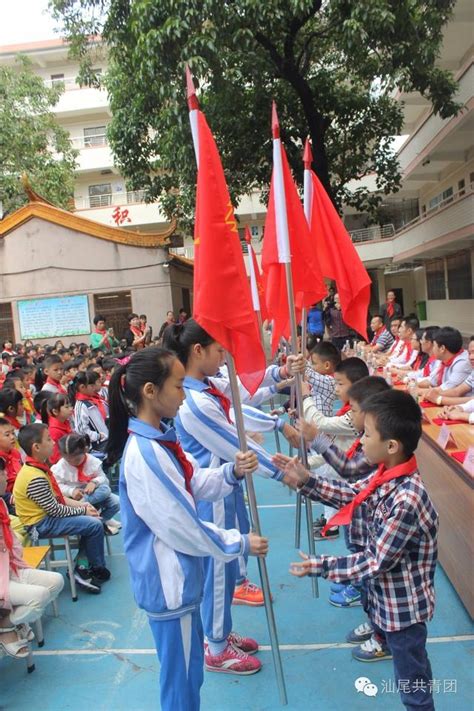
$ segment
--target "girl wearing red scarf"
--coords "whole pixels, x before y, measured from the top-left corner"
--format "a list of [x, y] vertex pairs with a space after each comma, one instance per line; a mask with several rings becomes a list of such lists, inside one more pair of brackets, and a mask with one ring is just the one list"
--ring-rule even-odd
[[7, 473], [4, 460], [0, 457], [0, 595], [3, 610], [7, 613], [0, 617], [0, 649], [12, 658], [25, 658], [29, 655], [28, 642], [33, 640], [34, 636], [29, 624], [42, 616], [44, 608], [58, 596], [64, 585], [64, 579], [61, 574], [49, 571], [32, 569], [23, 560], [21, 545], [11, 528], [7, 507], [2, 497], [5, 493], [7, 484]]
[[107, 405], [96, 390], [100, 385], [100, 376], [96, 371], [77, 372], [70, 386], [70, 399], [74, 406], [74, 413], [75, 431], [80, 434], [88, 436], [92, 447], [92, 453], [102, 458], [108, 439], [108, 427], [106, 423], [108, 416]]
[[21, 393], [14, 389], [9, 387], [4, 387], [0, 392], [0, 413], [3, 413], [3, 417], [12, 425], [15, 431], [16, 437], [23, 424], [24, 409], [22, 401], [23, 399]]
[[14, 428], [8, 420], [0, 416], [0, 457], [4, 462], [7, 481], [7, 492], [11, 493], [17, 475], [22, 465], [21, 457], [19, 450], [16, 446], [16, 440]]
[[58, 445], [59, 440], [64, 436], [72, 433], [71, 418], [74, 410], [67, 396], [62, 394], [57, 394], [51, 396], [45, 403], [46, 407], [43, 410], [43, 414], [42, 421], [48, 425], [49, 432], [54, 443], [53, 453], [49, 460], [51, 464], [54, 464], [60, 459], [61, 455]]

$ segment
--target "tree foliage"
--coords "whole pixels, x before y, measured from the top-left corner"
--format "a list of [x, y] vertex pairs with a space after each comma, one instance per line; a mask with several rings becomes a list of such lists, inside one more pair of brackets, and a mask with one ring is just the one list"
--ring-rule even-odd
[[113, 117], [108, 133], [118, 166], [132, 189], [146, 188], [150, 200], [159, 199], [166, 213], [183, 218], [192, 214], [195, 179], [195, 166], [184, 91], [184, 66], [188, 63], [200, 84], [199, 99], [216, 137], [234, 201], [254, 188], [267, 189], [271, 168], [270, 104], [273, 98], [277, 101], [284, 141], [295, 177], [302, 182], [301, 152], [305, 136], [311, 135], [315, 170], [337, 205], [343, 202], [373, 213], [381, 198], [360, 187], [350, 190], [350, 182], [376, 172], [380, 194], [396, 191], [400, 181], [398, 163], [391, 147], [391, 137], [400, 133], [403, 124], [402, 107], [394, 96], [396, 89], [420, 92], [443, 118], [453, 115], [460, 109], [455, 100], [456, 84], [451, 74], [437, 67], [443, 28], [452, 13], [453, 0], [221, 0], [50, 0], [76, 55], [82, 58], [83, 78], [90, 81], [89, 36], [101, 34], [109, 51], [110, 65], [106, 80]]
[[18, 57], [14, 66], [0, 66], [0, 198], [5, 213], [20, 207], [27, 199], [20, 181], [21, 175], [26, 174], [33, 189], [58, 206], [66, 207], [73, 194], [75, 159], [78, 153], [72, 147], [68, 132], [57, 124], [52, 109], [57, 102], [62, 90], [60, 86], [47, 88], [41, 78], [33, 72], [30, 61], [24, 57]]

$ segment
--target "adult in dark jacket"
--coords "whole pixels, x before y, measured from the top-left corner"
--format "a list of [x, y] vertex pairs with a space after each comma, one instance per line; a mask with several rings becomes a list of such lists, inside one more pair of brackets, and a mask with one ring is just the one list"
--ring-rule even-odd
[[394, 316], [397, 317], [402, 317], [402, 312], [401, 307], [396, 301], [396, 296], [394, 291], [388, 290], [386, 297], [386, 302], [380, 306], [379, 312], [382, 317], [385, 327], [389, 330], [391, 320]]

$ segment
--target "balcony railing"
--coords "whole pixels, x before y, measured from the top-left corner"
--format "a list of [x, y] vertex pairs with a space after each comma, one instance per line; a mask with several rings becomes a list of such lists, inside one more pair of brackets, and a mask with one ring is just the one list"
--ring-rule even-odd
[[108, 142], [106, 134], [98, 134], [93, 136], [81, 137], [82, 136], [75, 137], [71, 137], [71, 141], [74, 147], [80, 150], [82, 149], [93, 148], [101, 146], [107, 146]]
[[51, 88], [57, 86], [63, 86], [66, 91], [71, 90], [81, 89], [82, 87], [76, 83], [76, 77], [74, 76], [72, 77], [68, 77], [53, 79], [44, 79], [43, 81], [46, 87]]
[[405, 224], [396, 231], [397, 234], [410, 228], [423, 220], [431, 217], [442, 210], [450, 204], [457, 202], [467, 195], [472, 194], [474, 187], [474, 183], [471, 183], [449, 196], [424, 212], [409, 222]]
[[393, 224], [387, 224], [382, 226], [376, 225], [364, 229], [354, 230], [349, 232], [352, 242], [357, 243], [383, 239], [392, 237], [395, 233], [395, 229]]
[[136, 204], [145, 202], [145, 190], [138, 190], [140, 191], [121, 192], [117, 192], [110, 194], [106, 194], [90, 196], [86, 198], [75, 198], [75, 205], [76, 209], [92, 209], [102, 207], [106, 207], [114, 205]]

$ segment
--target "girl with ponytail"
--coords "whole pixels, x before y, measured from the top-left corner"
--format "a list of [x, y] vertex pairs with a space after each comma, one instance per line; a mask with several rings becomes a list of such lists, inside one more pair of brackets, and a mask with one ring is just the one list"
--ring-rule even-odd
[[122, 457], [119, 490], [125, 549], [136, 602], [148, 615], [160, 662], [160, 699], [162, 711], [199, 711], [199, 691], [203, 681], [203, 638], [200, 606], [203, 590], [203, 557], [210, 556], [226, 563], [247, 552], [256, 555], [266, 555], [268, 541], [251, 533], [242, 535], [237, 529], [225, 530], [200, 518], [197, 511], [197, 502], [219, 500], [238, 488], [240, 478], [256, 469], [257, 463], [254, 453], [235, 453], [235, 464], [227, 463], [207, 469], [200, 468], [195, 459], [183, 451], [173, 428], [164, 423], [164, 419], [174, 418], [183, 400], [184, 367], [172, 351], [151, 347], [134, 353], [127, 363], [118, 365], [114, 370], [109, 386], [110, 432], [107, 449], [108, 458], [112, 463]]
[[[230, 382], [224, 377], [215, 377], [224, 361], [225, 350], [192, 318], [181, 324], [167, 326], [164, 336], [164, 344], [176, 352], [186, 371], [184, 386], [186, 398], [175, 420], [175, 426], [184, 448], [194, 456], [202, 467], [229, 461], [239, 449], [238, 433], [231, 417]], [[204, 560], [205, 580], [202, 610], [204, 629], [208, 644], [205, 657], [206, 670], [246, 675], [257, 672], [261, 667], [260, 661], [251, 655], [259, 649], [256, 641], [232, 632], [231, 602], [256, 606], [264, 604], [262, 590], [248, 581], [246, 574], [246, 555], [230, 562], [208, 558]], [[241, 532], [246, 533], [251, 529], [244, 498], [243, 488], [239, 485], [224, 500], [198, 502], [198, 511], [201, 518], [209, 522], [223, 522], [226, 528], [233, 528], [237, 522]], [[244, 406], [243, 410], [247, 430], [256, 431], [258, 423], [265, 432], [280, 427], [285, 435], [297, 435], [289, 425], [260, 411]], [[280, 481], [285, 477], [272, 462], [270, 455], [257, 443], [249, 441], [248, 446], [258, 457], [259, 471], [263, 476]], [[272, 386], [288, 376], [287, 367], [269, 366], [262, 386]]]

